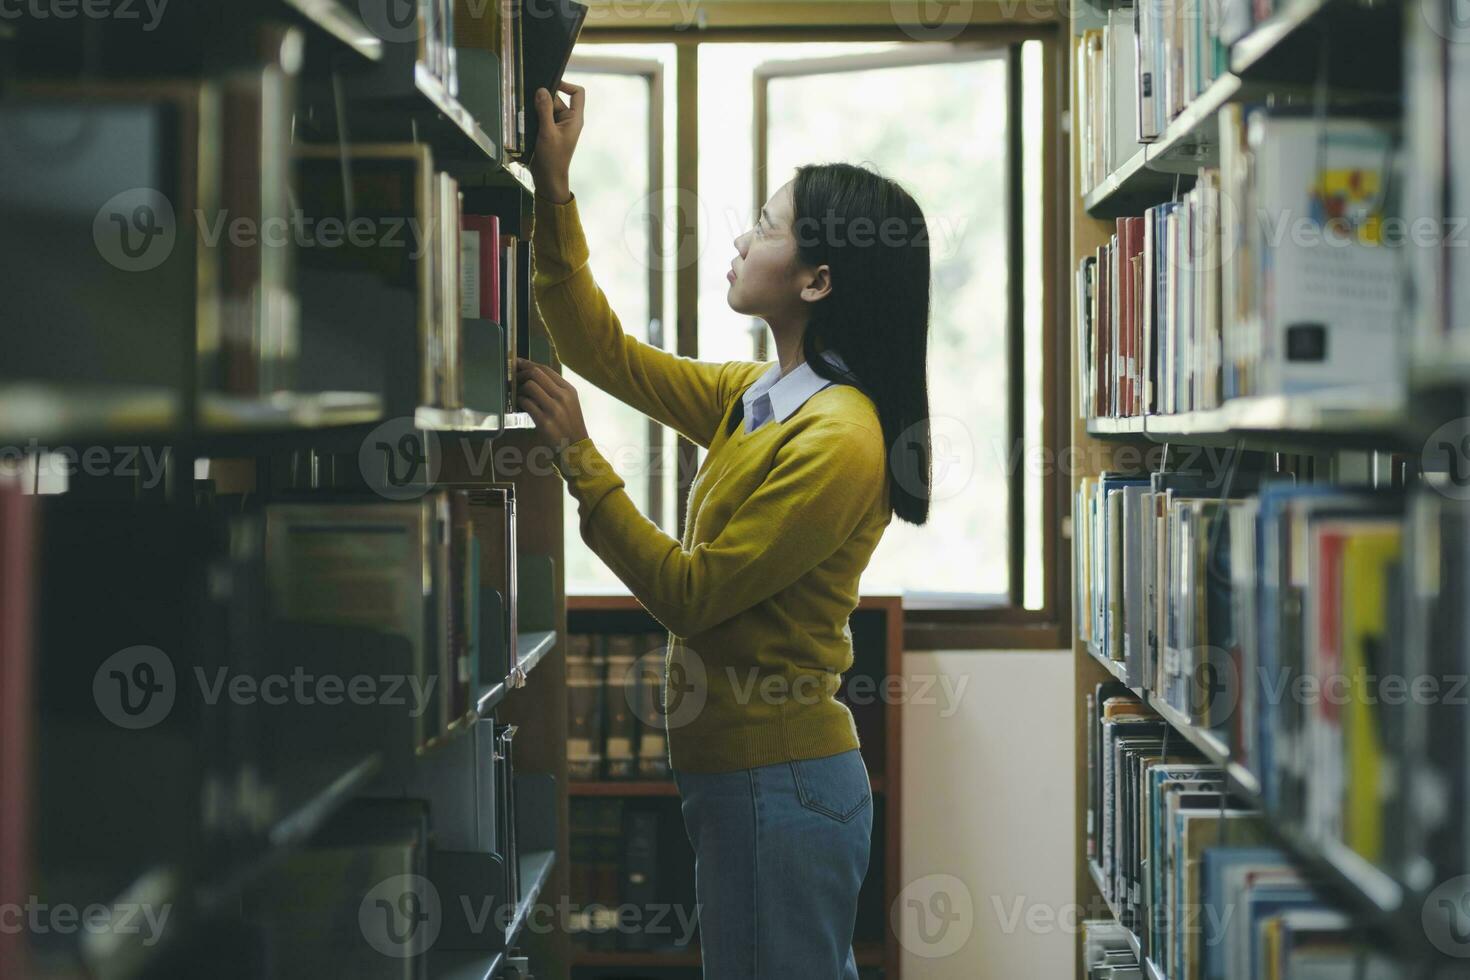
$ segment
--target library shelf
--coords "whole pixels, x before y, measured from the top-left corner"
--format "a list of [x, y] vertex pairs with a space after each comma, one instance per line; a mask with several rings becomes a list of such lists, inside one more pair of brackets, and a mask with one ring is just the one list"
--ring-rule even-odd
[[1334, 0], [1297, 0], [1279, 7], [1273, 15], [1256, 26], [1232, 45], [1230, 55], [1231, 71], [1237, 74], [1246, 74], [1262, 66], [1267, 56], [1321, 13]]
[[421, 62], [414, 63], [414, 84], [419, 94], [431, 109], [455, 128], [467, 145], [454, 148], [462, 153], [468, 151], [471, 147], [486, 159], [499, 162], [501, 158], [499, 145], [484, 130], [472, 115], [432, 72]]
[[[550, 877], [555, 861], [555, 852], [550, 850], [538, 850], [519, 855], [519, 875], [524, 889], [511, 920], [507, 925], [505, 942], [506, 950], [513, 949], [530, 919], [530, 915]], [[430, 980], [496, 980], [506, 962], [506, 951], [431, 951], [428, 956], [427, 970]]]
[[[1142, 968], [1145, 976], [1149, 980], [1165, 980], [1164, 972], [1150, 959], [1143, 954], [1139, 936], [1129, 927], [1123, 926], [1126, 940], [1133, 954]], [[1095, 860], [1089, 858], [1086, 862], [1088, 872], [1099, 896], [1103, 898], [1113, 919], [1122, 927], [1123, 923], [1117, 906], [1112, 900], [1107, 898], [1101, 869]]]
[[1239, 76], [1226, 72], [1214, 80], [1171, 120], [1157, 140], [1147, 145], [1147, 164], [1155, 169], [1191, 174], [1200, 166], [1218, 163], [1219, 138], [1217, 112], [1227, 103], [1245, 97], [1246, 91]]
[[513, 917], [507, 928], [507, 946], [512, 948], [530, 920], [531, 914], [549, 878], [555, 862], [555, 852], [551, 850], [537, 850], [520, 854], [518, 859], [519, 877], [523, 892]]
[[[574, 954], [573, 965], [581, 967], [604, 967], [634, 969], [642, 969], [664, 967], [699, 967], [701, 963], [700, 948], [696, 942], [684, 950], [667, 952], [622, 950], [579, 950]], [[884, 948], [880, 943], [860, 942], [853, 945], [854, 957], [859, 966], [882, 966], [884, 962]]]
[[1097, 436], [1142, 435], [1144, 430], [1144, 418], [1140, 416], [1128, 417], [1101, 417], [1088, 419], [1086, 425], [1089, 434]]
[[1230, 754], [1229, 748], [1219, 736], [1190, 722], [1182, 713], [1154, 693], [1148, 693], [1147, 704], [1177, 732], [1206, 757], [1212, 764], [1222, 767], [1227, 766]]
[[184, 393], [178, 389], [161, 386], [115, 386], [18, 382], [0, 384], [0, 439], [35, 440], [60, 440], [79, 434], [165, 433], [177, 429], [184, 419]]
[[[678, 795], [677, 785], [671, 780], [587, 780], [583, 781], [571, 781], [568, 786], [569, 795], [575, 797], [674, 797]], [[870, 775], [870, 788], [875, 795], [886, 793], [886, 781], [882, 774]]]
[[445, 951], [431, 951], [428, 956], [427, 973], [429, 980], [497, 980], [505, 960], [505, 952]]
[[209, 432], [250, 431], [289, 428], [312, 429], [377, 422], [383, 417], [382, 396], [371, 392], [297, 392], [283, 391], [259, 398], [247, 398], [212, 392], [200, 394], [199, 419], [201, 428]]
[[359, 56], [370, 61], [380, 61], [383, 56], [383, 43], [349, 7], [335, 0], [280, 0], [281, 4], [293, 12], [308, 25], [333, 39]]
[[677, 787], [672, 780], [582, 781], [573, 780], [568, 783], [568, 795], [575, 797], [674, 797], [678, 795]]
[[475, 708], [471, 713], [472, 717], [487, 717], [511, 690], [524, 686], [528, 675], [555, 645], [557, 635], [556, 631], [534, 631], [520, 633], [517, 638], [517, 659], [508, 676], [495, 684], [482, 688], [475, 698]]
[[374, 753], [359, 759], [334, 764], [326, 761], [309, 760], [290, 769], [275, 792], [280, 801], [279, 812], [283, 814], [273, 825], [268, 834], [268, 841], [275, 846], [289, 846], [305, 842], [338, 810], [351, 800], [362, 787], [366, 786], [380, 768], [381, 756]]
[[1160, 200], [1166, 200], [1175, 184], [1175, 177], [1149, 168], [1147, 164], [1147, 147], [1141, 148], [1087, 193], [1083, 202], [1085, 210], [1094, 217], [1114, 217], [1132, 213]]
[[1122, 418], [1095, 418], [1087, 420], [1086, 433], [1099, 438], [1143, 436], [1151, 442], [1256, 447], [1316, 446], [1321, 445], [1408, 446], [1434, 427], [1424, 420], [1438, 417], [1436, 407], [1426, 404], [1410, 410], [1402, 393], [1375, 388], [1356, 391], [1293, 395], [1255, 396], [1230, 399], [1217, 408]]
[[414, 412], [415, 426], [428, 431], [445, 432], [462, 431], [469, 432], [500, 431], [523, 428], [534, 428], [534, 422], [529, 413], [519, 412], [502, 415], [475, 411], [470, 409], [447, 409], [421, 405]]
[[1129, 684], [1127, 679], [1125, 662], [1117, 661], [1102, 655], [1095, 643], [1089, 641], [1087, 648], [1091, 658], [1137, 695], [1142, 696], [1142, 692], [1139, 688]]
[[556, 641], [556, 632], [552, 630], [523, 632], [517, 636], [517, 659], [512, 671], [512, 678], [518, 678], [518, 682], [511, 685], [513, 687], [523, 686], [526, 677], [554, 646]]

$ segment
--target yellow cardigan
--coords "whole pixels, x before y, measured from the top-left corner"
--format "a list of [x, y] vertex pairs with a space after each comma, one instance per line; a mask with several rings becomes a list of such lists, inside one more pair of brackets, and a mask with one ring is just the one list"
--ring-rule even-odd
[[849, 615], [859, 602], [859, 579], [890, 520], [883, 434], [874, 402], [857, 388], [839, 383], [814, 394], [785, 421], [770, 420], [749, 434], [743, 424], [727, 435], [727, 423], [744, 390], [772, 366], [768, 362], [702, 362], [653, 347], [625, 334], [593, 276], [575, 199], [559, 205], [537, 196], [533, 216], [534, 297], [561, 362], [596, 386], [709, 450], [692, 484], [683, 541], [676, 541], [638, 511], [620, 478], [589, 437], [557, 454], [557, 466], [578, 506], [581, 537], [672, 636], [665, 657], [665, 701], [670, 763], [682, 771], [719, 772], [834, 754], [859, 746], [851, 712], [833, 697], [853, 659]]

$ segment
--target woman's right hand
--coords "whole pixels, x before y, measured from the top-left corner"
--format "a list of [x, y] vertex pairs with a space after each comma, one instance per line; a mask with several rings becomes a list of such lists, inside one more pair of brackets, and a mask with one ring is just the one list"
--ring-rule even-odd
[[535, 108], [539, 118], [539, 132], [530, 167], [537, 194], [559, 204], [570, 200], [569, 173], [571, 160], [583, 126], [584, 88], [562, 80], [558, 89], [570, 96], [570, 106], [558, 95], [554, 95], [541, 88], [535, 93]]

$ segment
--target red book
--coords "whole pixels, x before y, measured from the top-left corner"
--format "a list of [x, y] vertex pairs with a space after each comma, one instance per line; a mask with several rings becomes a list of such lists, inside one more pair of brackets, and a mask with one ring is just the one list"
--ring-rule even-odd
[[[29, 894], [31, 762], [32, 752], [32, 703], [34, 696], [31, 671], [32, 555], [34, 536], [34, 499], [12, 488], [0, 487], [0, 788], [0, 907], [23, 908]], [[0, 928], [0, 977], [27, 976], [24, 962], [26, 949], [25, 934]]]
[[499, 216], [462, 214], [461, 219], [461, 316], [468, 318], [483, 319], [501, 323], [500, 226]]
[[1141, 369], [1142, 335], [1140, 291], [1136, 271], [1143, 252], [1144, 222], [1143, 217], [1128, 217], [1118, 221], [1123, 258], [1120, 267], [1126, 283], [1126, 300], [1121, 309], [1126, 357], [1124, 367], [1126, 399], [1123, 414], [1133, 416], [1141, 414], [1141, 402], [1142, 374]]

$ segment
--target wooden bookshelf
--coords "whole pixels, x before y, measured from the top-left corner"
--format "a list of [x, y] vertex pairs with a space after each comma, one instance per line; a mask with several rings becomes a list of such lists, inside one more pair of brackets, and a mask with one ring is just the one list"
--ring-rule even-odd
[[[884, 941], [859, 941], [853, 946], [860, 966], [882, 967], [884, 980], [898, 980], [900, 948], [887, 914], [899, 892], [901, 880], [901, 706], [891, 699], [881, 707], [881, 733], [864, 735], [863, 753], [870, 775], [875, 805], [874, 840], [868, 881], [881, 872], [881, 894], [873, 896], [882, 906]], [[864, 596], [853, 614], [854, 646], [859, 646], [859, 661], [869, 670], [878, 665], [884, 676], [902, 676], [903, 608], [900, 596]], [[660, 628], [632, 595], [571, 595], [566, 598], [571, 632], [649, 632]], [[579, 950], [572, 959], [579, 972], [573, 978], [606, 976], [602, 971], [647, 968], [682, 968], [694, 980], [700, 963], [697, 948], [677, 954]], [[591, 780], [570, 782], [568, 792], [573, 799], [678, 800], [677, 788], [672, 780]], [[664, 835], [683, 839], [682, 823], [664, 830]], [[676, 805], [667, 811], [670, 821], [680, 820]], [[869, 643], [881, 644], [881, 649], [870, 648]]]
[[[1194, 184], [1186, 170], [1212, 163], [1220, 108], [1236, 101], [1269, 101], [1281, 105], [1302, 104], [1324, 49], [1329, 50], [1333, 105], [1373, 107], [1395, 100], [1402, 18], [1419, 16], [1418, 11], [1338, 0], [1294, 0], [1231, 46], [1228, 71], [1171, 121], [1157, 141], [1140, 147], [1127, 162], [1086, 194], [1079, 193], [1080, 156], [1075, 121], [1085, 108], [1077, 104], [1076, 78], [1068, 79], [1073, 126], [1071, 139], [1070, 248], [1072, 267], [1109, 240], [1114, 219], [1172, 199]], [[1292, 465], [1305, 461], [1330, 474], [1373, 453], [1399, 453], [1417, 459], [1427, 435], [1441, 423], [1465, 413], [1465, 358], [1453, 352], [1437, 362], [1408, 362], [1386, 387], [1318, 395], [1239, 398], [1209, 410], [1117, 418], [1079, 418], [1073, 410], [1072, 445], [1087, 465], [1075, 471], [1074, 482], [1110, 469], [1138, 469], [1140, 447], [1168, 446], [1185, 451], [1214, 447], [1263, 450]], [[1145, 684], [1130, 684], [1126, 667], [1074, 636], [1074, 706], [1078, 768], [1074, 775], [1078, 808], [1074, 829], [1076, 899], [1083, 909], [1099, 908], [1106, 890], [1101, 869], [1087, 857], [1086, 695], [1105, 680], [1123, 684], [1179, 737], [1224, 771], [1233, 802], [1262, 811], [1270, 838], [1309, 874], [1327, 896], [1349, 914], [1375, 952], [1390, 953], [1424, 976], [1460, 975], [1447, 967], [1453, 960], [1429, 947], [1420, 907], [1398, 882], [1344, 847], [1319, 845], [1267, 806], [1257, 781], [1218, 733], [1196, 725]], [[1099, 25], [1107, 4], [1084, 2], [1071, 7], [1072, 36]], [[1146, 978], [1167, 980], [1160, 966], [1142, 954], [1137, 936], [1129, 932], [1129, 943]], [[1076, 393], [1079, 370], [1074, 331], [1067, 331], [1072, 390]], [[1085, 977], [1078, 933], [1077, 977]], [[1126, 450], [1133, 467], [1113, 463]], [[1106, 902], [1114, 918], [1121, 920], [1118, 905]]]

